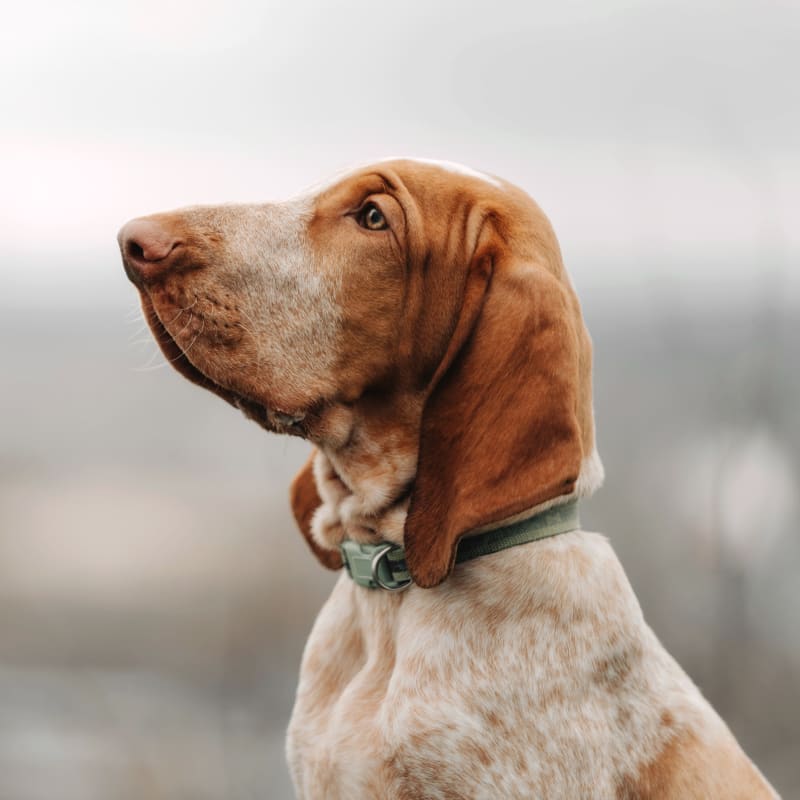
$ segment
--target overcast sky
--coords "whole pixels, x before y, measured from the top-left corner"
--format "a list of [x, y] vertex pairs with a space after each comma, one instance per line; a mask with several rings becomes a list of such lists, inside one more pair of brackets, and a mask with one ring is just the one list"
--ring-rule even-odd
[[578, 288], [655, 282], [756, 287], [766, 271], [796, 282], [800, 249], [800, 6], [795, 2], [621, 2], [471, 2], [337, 3], [180, 0], [86, 1], [76, 3], [32, 2], [14, 4], [4, 12], [0, 47], [0, 303], [116, 302], [130, 295], [119, 265], [114, 233], [131, 216], [190, 203], [281, 199], [343, 167], [389, 155], [416, 155], [460, 161], [514, 181], [529, 191], [551, 216]]

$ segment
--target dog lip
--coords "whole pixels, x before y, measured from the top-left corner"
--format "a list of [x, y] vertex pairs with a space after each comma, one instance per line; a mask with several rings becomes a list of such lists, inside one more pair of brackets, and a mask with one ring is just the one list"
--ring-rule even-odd
[[146, 291], [140, 291], [145, 318], [155, 339], [167, 360], [177, 371], [193, 382], [216, 393], [231, 402], [237, 399], [253, 402], [240, 393], [221, 385], [210, 377], [193, 361], [189, 357], [170, 333], [158, 314], [152, 299]]
[[218, 395], [263, 427], [271, 431], [303, 435], [303, 423], [307, 412], [302, 410], [292, 412], [269, 408], [266, 404], [240, 392], [222, 385], [210, 377], [187, 355], [167, 329], [157, 312], [151, 297], [144, 290], [140, 292], [145, 318], [159, 346], [169, 363], [188, 380]]

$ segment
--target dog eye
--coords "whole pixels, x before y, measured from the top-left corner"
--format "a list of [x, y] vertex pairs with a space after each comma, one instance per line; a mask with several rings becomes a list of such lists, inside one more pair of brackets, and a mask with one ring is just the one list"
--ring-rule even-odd
[[361, 210], [358, 215], [358, 221], [361, 226], [367, 229], [377, 231], [387, 229], [388, 223], [384, 215], [378, 206], [374, 203], [367, 203]]

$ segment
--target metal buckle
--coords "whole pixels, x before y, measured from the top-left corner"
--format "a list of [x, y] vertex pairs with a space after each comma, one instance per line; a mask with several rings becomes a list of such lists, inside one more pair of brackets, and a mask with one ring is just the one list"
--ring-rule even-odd
[[[378, 587], [391, 592], [398, 592], [403, 591], [409, 587], [412, 582], [411, 578], [407, 579], [404, 583], [401, 583], [396, 586], [391, 586], [384, 583], [379, 576], [379, 569], [381, 560], [385, 558], [392, 549], [400, 549], [396, 544], [388, 543], [377, 549], [371, 561], [371, 579]], [[391, 574], [391, 568], [387, 566]]]

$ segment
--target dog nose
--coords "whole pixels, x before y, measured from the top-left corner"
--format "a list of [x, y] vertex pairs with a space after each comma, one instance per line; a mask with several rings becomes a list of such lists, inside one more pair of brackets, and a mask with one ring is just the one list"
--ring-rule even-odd
[[173, 261], [170, 257], [181, 244], [178, 238], [161, 223], [151, 219], [134, 219], [124, 225], [118, 235], [118, 239], [126, 271], [130, 279], [135, 283], [156, 278], [168, 271]]

